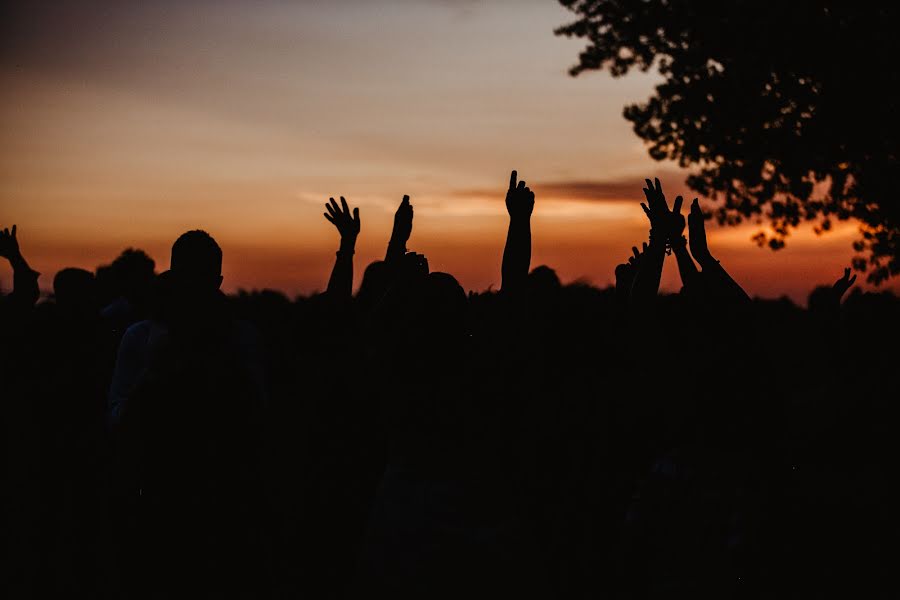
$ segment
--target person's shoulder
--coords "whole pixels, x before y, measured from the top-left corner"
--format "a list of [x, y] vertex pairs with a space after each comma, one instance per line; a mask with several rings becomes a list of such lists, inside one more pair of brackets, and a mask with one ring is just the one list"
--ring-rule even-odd
[[152, 320], [142, 320], [130, 325], [124, 332], [121, 343], [124, 346], [129, 346], [141, 344], [147, 344], [154, 333], [163, 327]]
[[125, 337], [135, 338], [142, 337], [147, 337], [152, 328], [153, 325], [151, 320], [142, 320], [130, 325], [126, 330], [124, 334]]

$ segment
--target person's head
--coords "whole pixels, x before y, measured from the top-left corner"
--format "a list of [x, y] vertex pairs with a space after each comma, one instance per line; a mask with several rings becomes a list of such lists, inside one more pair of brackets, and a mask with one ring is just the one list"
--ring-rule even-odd
[[390, 275], [388, 265], [383, 261], [374, 261], [368, 265], [364, 272], [362, 280], [356, 296], [357, 302], [367, 308], [371, 308], [384, 294], [390, 285]]
[[464, 290], [458, 282], [452, 275], [441, 272], [433, 272], [425, 277], [421, 291], [420, 301], [424, 314], [422, 318], [423, 323], [430, 332], [438, 334], [460, 334], [466, 331], [468, 301]]
[[118, 293], [132, 302], [142, 300], [147, 296], [154, 281], [155, 262], [144, 251], [132, 248], [127, 248], [115, 259], [111, 265]]
[[184, 284], [199, 291], [214, 291], [219, 289], [222, 281], [222, 253], [221, 249], [214, 239], [206, 232], [201, 230], [192, 230], [181, 235], [172, 246], [170, 264], [170, 272]]
[[540, 265], [532, 270], [528, 276], [528, 286], [532, 293], [541, 294], [551, 294], [557, 292], [561, 289], [561, 282], [556, 272], [548, 266], [544, 265]]
[[53, 281], [54, 296], [57, 305], [62, 308], [74, 312], [91, 312], [97, 309], [96, 281], [93, 274], [87, 270], [71, 267], [63, 269], [56, 274]]

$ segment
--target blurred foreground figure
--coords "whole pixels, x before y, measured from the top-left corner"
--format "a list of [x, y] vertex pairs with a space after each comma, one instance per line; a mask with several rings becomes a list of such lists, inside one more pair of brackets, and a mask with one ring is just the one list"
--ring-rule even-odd
[[222, 254], [214, 239], [203, 231], [189, 231], [173, 244], [170, 269], [157, 280], [154, 317], [131, 326], [122, 339], [109, 396], [109, 420], [118, 434], [123, 517], [124, 592], [147, 592], [151, 597], [216, 596], [226, 592], [244, 597], [259, 595], [265, 556], [261, 523], [263, 486], [259, 473], [258, 451], [265, 395], [256, 337], [251, 327], [230, 318], [220, 290]]

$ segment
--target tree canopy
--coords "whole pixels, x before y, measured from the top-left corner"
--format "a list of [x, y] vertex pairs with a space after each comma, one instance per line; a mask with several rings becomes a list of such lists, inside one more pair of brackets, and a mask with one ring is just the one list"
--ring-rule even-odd
[[868, 272], [867, 281], [877, 284], [900, 272], [900, 208], [896, 195], [900, 174], [898, 166], [898, 62], [900, 39], [896, 31], [900, 5], [829, 0], [735, 0], [714, 3], [685, 0], [560, 0], [578, 19], [555, 30], [558, 35], [583, 38], [588, 42], [570, 73], [576, 76], [587, 70], [605, 70], [618, 77], [633, 69], [656, 70], [665, 78], [647, 101], [623, 109], [638, 136], [648, 143], [650, 156], [658, 160], [669, 159], [693, 170], [686, 183], [697, 192], [717, 202], [715, 216], [724, 225], [748, 221], [772, 226], [770, 234], [762, 231], [753, 239], [776, 250], [783, 246], [792, 229], [804, 221], [812, 221], [817, 234], [830, 230], [835, 220], [857, 219], [861, 223], [854, 268]]

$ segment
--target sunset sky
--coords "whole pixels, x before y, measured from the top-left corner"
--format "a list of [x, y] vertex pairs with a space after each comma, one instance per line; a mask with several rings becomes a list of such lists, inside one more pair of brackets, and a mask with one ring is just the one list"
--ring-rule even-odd
[[[454, 273], [466, 289], [498, 288], [507, 217], [502, 199], [511, 168], [537, 192], [532, 265], [549, 264], [567, 282], [580, 278], [602, 286], [613, 282], [613, 269], [646, 237], [647, 223], [639, 206], [643, 177], [659, 176], [671, 199], [684, 190], [685, 173], [670, 164], [654, 162], [621, 114], [624, 105], [648, 98], [659, 76], [637, 73], [616, 80], [604, 73], [567, 76], [584, 42], [554, 37], [553, 29], [573, 16], [552, 0], [468, 1], [377, 0], [302, 2], [260, 1], [26, 3], [4, 10], [0, 62], [0, 227], [18, 223], [21, 248], [49, 289], [53, 273], [64, 266], [97, 267], [128, 246], [144, 248], [165, 270], [172, 241], [186, 229], [204, 228], [218, 240], [225, 254], [225, 289], [273, 287], [292, 294], [324, 289], [339, 236], [321, 214], [327, 197], [342, 195], [361, 211], [362, 229], [356, 256], [357, 281], [367, 263], [384, 255], [394, 210], [405, 193], [416, 207], [411, 248], [426, 254], [433, 269]], [[807, 227], [793, 234], [782, 252], [759, 249], [749, 239], [758, 226], [710, 231], [710, 248], [752, 295], [771, 297], [786, 294], [801, 302], [813, 285], [834, 281], [849, 264], [856, 225], [847, 222], [820, 238]], [[662, 286], [670, 291], [679, 288], [675, 261], [668, 261]], [[0, 279], [6, 287], [11, 272], [2, 264]]]

